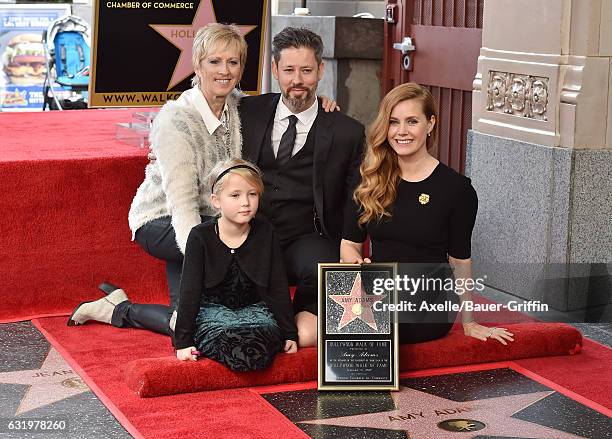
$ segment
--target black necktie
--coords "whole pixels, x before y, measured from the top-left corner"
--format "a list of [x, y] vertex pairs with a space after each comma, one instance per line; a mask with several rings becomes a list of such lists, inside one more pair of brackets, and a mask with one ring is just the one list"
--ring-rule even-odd
[[297, 132], [296, 128], [297, 118], [294, 114], [288, 117], [289, 121], [289, 125], [287, 129], [283, 134], [280, 141], [279, 147], [276, 158], [277, 164], [280, 168], [288, 162], [291, 157], [295, 142]]

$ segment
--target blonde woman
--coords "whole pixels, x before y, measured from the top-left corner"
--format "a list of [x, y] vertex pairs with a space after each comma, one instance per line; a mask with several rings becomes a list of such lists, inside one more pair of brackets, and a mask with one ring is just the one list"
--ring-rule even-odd
[[236, 26], [214, 23], [198, 30], [193, 42], [192, 59], [195, 75], [192, 81], [193, 88], [186, 91], [175, 101], [166, 102], [155, 119], [151, 133], [151, 147], [156, 159], [147, 165], [144, 179], [133, 199], [128, 218], [132, 236], [147, 253], [165, 262], [171, 306], [131, 304], [123, 290], [105, 282], [99, 287], [108, 295], [100, 300], [79, 305], [69, 320], [69, 324], [80, 324], [90, 320], [111, 323], [115, 326], [143, 328], [170, 335], [172, 327], [171, 316], [177, 306], [181, 272], [187, 237], [192, 228], [215, 213], [207, 203], [209, 189], [205, 179], [215, 164], [230, 157], [240, 157], [242, 144], [241, 125], [237, 107], [240, 95], [236, 89], [243, 73], [247, 54], [247, 43]]
[[[101, 321], [119, 327], [131, 327], [149, 329], [171, 336], [177, 309], [181, 274], [187, 238], [193, 227], [210, 218], [214, 212], [207, 202], [209, 189], [206, 184], [206, 177], [214, 165], [230, 157], [240, 157], [242, 150], [241, 122], [237, 107], [243, 95], [236, 88], [243, 74], [247, 53], [247, 43], [236, 26], [213, 23], [200, 29], [193, 40], [192, 59], [195, 75], [192, 82], [193, 88], [182, 93], [179, 99], [166, 103], [155, 119], [151, 135], [151, 161], [146, 167], [144, 180], [133, 199], [128, 218], [133, 237], [147, 253], [165, 262], [170, 301], [170, 306], [132, 304], [123, 290], [109, 283], [102, 283], [99, 288], [109, 295], [97, 301], [79, 304], [68, 324], [82, 324], [89, 320]], [[335, 101], [322, 97], [324, 110], [335, 111]]]
[[[469, 179], [441, 163], [429, 153], [436, 141], [437, 119], [435, 103], [429, 91], [418, 84], [408, 83], [394, 88], [382, 99], [377, 117], [368, 129], [366, 151], [360, 170], [362, 179], [354, 193], [356, 208], [353, 216], [346, 219], [341, 246], [341, 258], [343, 262], [398, 262], [406, 264], [401, 266], [409, 276], [446, 280], [445, 264], [450, 263], [457, 286], [472, 278], [471, 237], [477, 211], [477, 195]], [[400, 315], [400, 343], [415, 343], [444, 337], [453, 325], [457, 313], [422, 311], [421, 304], [442, 304], [447, 301], [471, 300], [471, 290], [459, 295], [438, 287], [409, 293], [404, 290], [399, 297], [415, 303], [416, 311]], [[475, 322], [471, 312], [463, 312], [461, 316], [465, 335], [486, 341], [489, 337], [505, 345], [513, 335], [503, 328], [488, 328]], [[368, 234], [372, 244], [371, 258], [363, 258], [362, 245]]]

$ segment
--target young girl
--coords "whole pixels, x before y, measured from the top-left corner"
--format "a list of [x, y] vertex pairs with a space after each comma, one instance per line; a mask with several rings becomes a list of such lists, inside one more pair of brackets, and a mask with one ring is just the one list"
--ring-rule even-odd
[[194, 227], [187, 240], [180, 290], [179, 305], [174, 337], [177, 359], [196, 361], [198, 354], [215, 360], [234, 370], [249, 370], [262, 369], [270, 365], [276, 353], [282, 350], [289, 353], [297, 352], [297, 333], [281, 249], [270, 224], [255, 218], [263, 185], [259, 171], [255, 166], [241, 159], [230, 159], [218, 163], [212, 170], [209, 177], [211, 205], [221, 213], [218, 217]]

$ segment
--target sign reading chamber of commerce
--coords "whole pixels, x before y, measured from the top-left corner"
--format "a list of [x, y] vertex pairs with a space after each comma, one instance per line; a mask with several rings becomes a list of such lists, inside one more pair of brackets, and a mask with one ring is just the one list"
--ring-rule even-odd
[[245, 37], [248, 46], [247, 63], [240, 85], [245, 93], [260, 93], [266, 23], [267, 0], [249, 0], [121, 1], [96, 0], [95, 8], [92, 65], [89, 102], [91, 107], [159, 106], [168, 100], [176, 99], [181, 93], [189, 88], [194, 71], [191, 56], [193, 38], [199, 28], [214, 22], [237, 25]]

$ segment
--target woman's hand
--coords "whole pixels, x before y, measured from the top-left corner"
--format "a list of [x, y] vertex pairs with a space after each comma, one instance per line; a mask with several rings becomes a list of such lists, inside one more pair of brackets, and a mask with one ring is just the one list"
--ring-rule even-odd
[[340, 259], [340, 263], [358, 264], [362, 264], [364, 263], [368, 264], [372, 261], [368, 258], [361, 258], [361, 256], [360, 256], [352, 258], [350, 257], [342, 258]]
[[322, 106], [325, 112], [329, 112], [340, 111], [340, 107], [337, 105], [336, 101], [332, 99], [322, 95], [320, 96], [321, 100]]
[[290, 340], [286, 340], [285, 343], [283, 350], [286, 353], [293, 354], [291, 353], [296, 353], [298, 350], [298, 346], [296, 341]]
[[150, 164], [155, 163], [155, 162], [157, 158], [155, 154], [152, 149], [149, 149], [149, 151], [147, 155], [147, 157], [149, 161]]
[[362, 253], [362, 249], [363, 243], [359, 243], [343, 239], [342, 238], [340, 249], [340, 263], [350, 263], [354, 264], [371, 263], [371, 260], [368, 258], [363, 258]]
[[179, 349], [176, 352], [177, 359], [181, 360], [182, 361], [197, 361], [197, 350], [194, 346], [190, 346], [190, 347]]
[[489, 337], [498, 341], [503, 345], [507, 345], [506, 341], [514, 341], [512, 333], [508, 332], [506, 328], [492, 327], [486, 327], [474, 321], [463, 324], [464, 334], [467, 336], [473, 337], [486, 342]]

